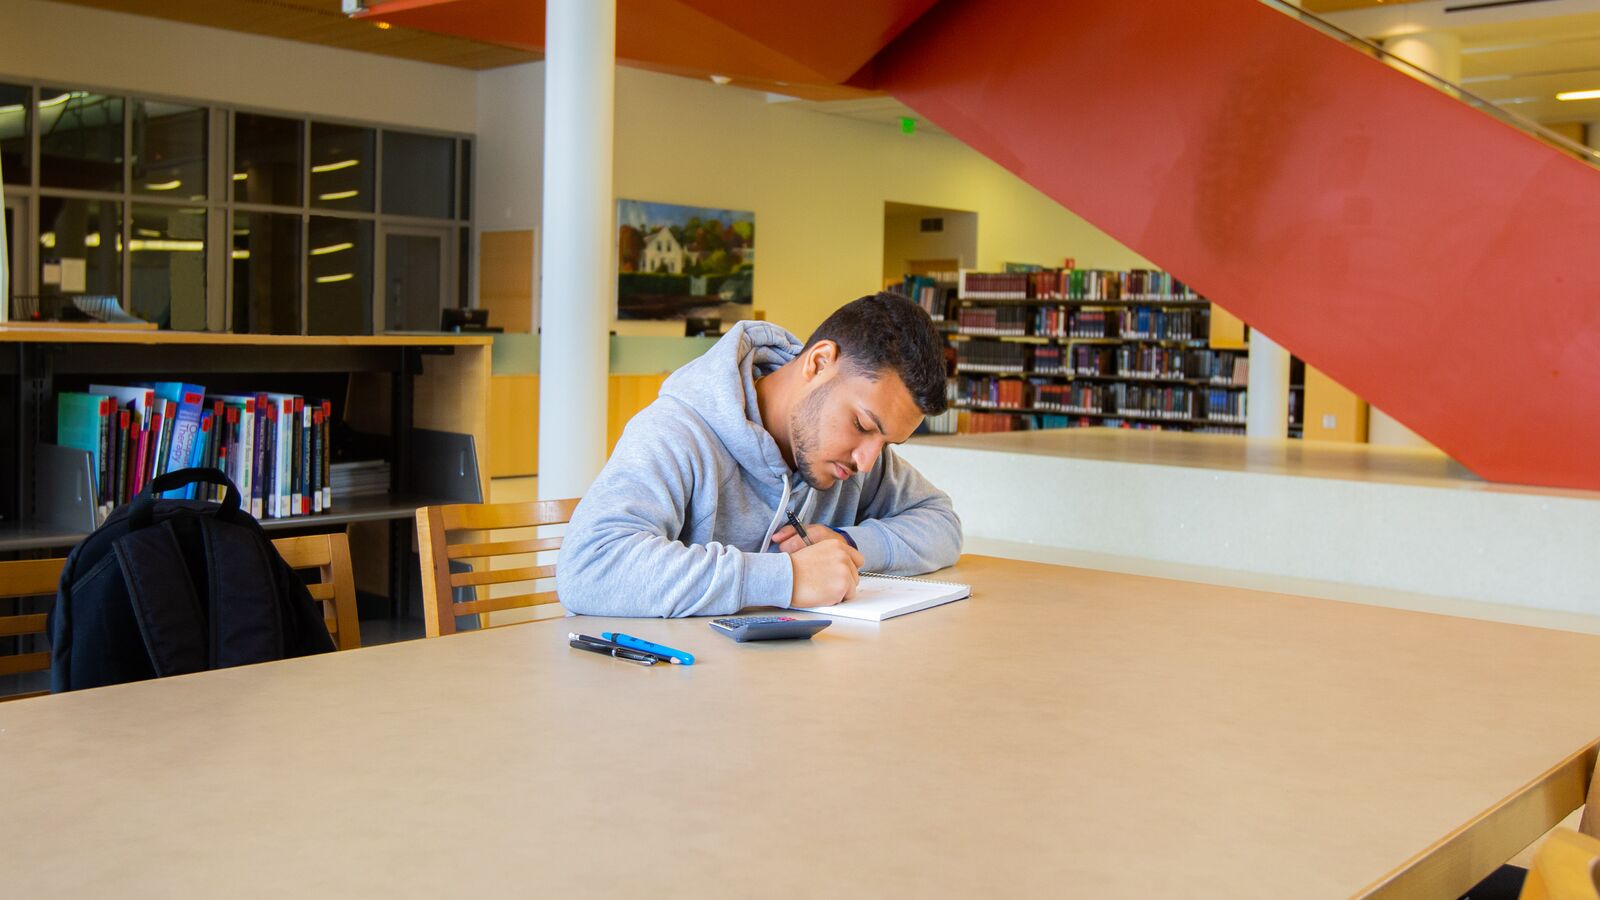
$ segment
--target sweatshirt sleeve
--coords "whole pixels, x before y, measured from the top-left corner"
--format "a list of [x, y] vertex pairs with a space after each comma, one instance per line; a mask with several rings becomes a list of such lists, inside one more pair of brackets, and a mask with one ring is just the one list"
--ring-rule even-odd
[[698, 460], [703, 439], [683, 424], [684, 411], [655, 403], [629, 424], [605, 467], [581, 501], [569, 525], [557, 560], [557, 590], [562, 605], [572, 613], [602, 616], [667, 617], [732, 614], [749, 605], [789, 606], [794, 572], [787, 553], [749, 553], [719, 542], [689, 545], [678, 539], [689, 520], [696, 479], [710, 474]]
[[888, 574], [911, 575], [924, 574], [955, 564], [960, 556], [963, 538], [960, 521], [947, 494], [936, 488], [913, 467], [887, 447], [862, 490], [856, 525], [842, 529], [855, 541], [864, 558], [866, 571]]

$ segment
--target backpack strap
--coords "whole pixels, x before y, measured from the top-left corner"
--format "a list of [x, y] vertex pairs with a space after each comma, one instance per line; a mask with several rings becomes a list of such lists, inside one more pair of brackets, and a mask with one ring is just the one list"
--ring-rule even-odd
[[207, 516], [199, 519], [208, 578], [211, 663], [214, 669], [285, 658], [284, 614], [280, 608], [278, 574], [268, 554], [271, 545], [247, 527]]
[[209, 668], [209, 645], [205, 618], [189, 574], [189, 569], [170, 521], [159, 526], [145, 528], [116, 539], [113, 547], [140, 632], [157, 677], [203, 671]]

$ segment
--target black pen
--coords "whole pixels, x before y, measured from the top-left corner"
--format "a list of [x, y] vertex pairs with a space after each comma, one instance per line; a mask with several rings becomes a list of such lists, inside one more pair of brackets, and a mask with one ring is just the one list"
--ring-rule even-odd
[[787, 513], [789, 524], [794, 528], [797, 534], [807, 546], [811, 546], [812, 544], [803, 526], [792, 511]]
[[589, 636], [569, 632], [569, 646], [575, 648], [610, 656], [645, 666], [652, 666], [663, 660], [658, 655], [630, 648]]

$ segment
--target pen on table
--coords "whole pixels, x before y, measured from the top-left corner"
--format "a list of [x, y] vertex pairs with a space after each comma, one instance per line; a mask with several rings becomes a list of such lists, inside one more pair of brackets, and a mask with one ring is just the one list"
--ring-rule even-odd
[[792, 511], [787, 514], [789, 524], [794, 528], [797, 534], [807, 546], [813, 545], [803, 526]]
[[621, 646], [655, 655], [672, 664], [693, 665], [695, 660], [693, 655], [683, 651], [657, 644], [623, 633], [603, 632], [601, 638]]
[[569, 643], [571, 647], [610, 656], [645, 666], [651, 666], [668, 660], [664, 657], [646, 651], [625, 647], [610, 641], [576, 633], [568, 633]]

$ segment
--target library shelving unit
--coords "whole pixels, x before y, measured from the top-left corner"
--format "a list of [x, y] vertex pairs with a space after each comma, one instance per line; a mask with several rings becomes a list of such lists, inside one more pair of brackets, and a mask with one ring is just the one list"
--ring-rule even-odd
[[[0, 555], [61, 555], [96, 525], [88, 452], [56, 446], [56, 393], [83, 390], [89, 383], [179, 380], [203, 383], [209, 392], [254, 392], [264, 390], [333, 398], [335, 418], [349, 435], [360, 437], [369, 458], [381, 458], [389, 463], [390, 491], [382, 495], [334, 498], [333, 509], [312, 515], [261, 519], [263, 527], [276, 535], [352, 529], [353, 556], [365, 552], [369, 571], [388, 571], [387, 585], [377, 585], [398, 612], [410, 591], [411, 524], [417, 507], [447, 502], [479, 502], [486, 496], [488, 417], [491, 338], [485, 335], [393, 334], [370, 336], [298, 336], [184, 332], [0, 323], [0, 422], [5, 436], [0, 448]], [[388, 525], [386, 537], [362, 524]]]
[[904, 290], [927, 307], [937, 303], [953, 362], [948, 391], [955, 415], [945, 417], [935, 430], [965, 432], [1101, 426], [1243, 434], [1248, 354], [1238, 350], [1213, 348], [1210, 343], [1211, 303], [1162, 271], [1066, 269], [1003, 273], [960, 271], [951, 284], [912, 285], [909, 277]]

